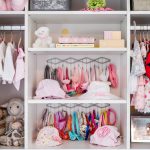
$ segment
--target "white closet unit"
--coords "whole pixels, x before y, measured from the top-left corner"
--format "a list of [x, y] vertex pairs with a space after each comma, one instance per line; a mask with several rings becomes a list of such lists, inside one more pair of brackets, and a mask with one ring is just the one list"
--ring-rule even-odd
[[[68, 112], [70, 114], [74, 111], [82, 111], [86, 112], [93, 111], [93, 109], [97, 111], [101, 109], [100, 108], [94, 107], [85, 108], [79, 107], [71, 108], [66, 108], [63, 106], [59, 108], [50, 108], [45, 104], [30, 104], [29, 106], [29, 110], [30, 114], [29, 119], [31, 120], [33, 120], [28, 123], [29, 132], [28, 137], [29, 143], [29, 148], [32, 149], [36, 149], [34, 148], [41, 149], [45, 149], [43, 148], [50, 149], [90, 149], [106, 149], [108, 148], [104, 147], [93, 145], [90, 144], [89, 140], [87, 141], [63, 141], [63, 144], [57, 147], [51, 147], [53, 148], [47, 147], [40, 147], [35, 144], [36, 131], [38, 128], [38, 127], [40, 120], [41, 115], [44, 109], [47, 108], [52, 112], [54, 113], [58, 111], [64, 110]], [[114, 109], [116, 111], [117, 115], [117, 126], [119, 131], [121, 135], [121, 138], [122, 144], [114, 149], [126, 149], [127, 147], [127, 128], [126, 124], [127, 120], [127, 109], [125, 104], [111, 104], [109, 107]], [[83, 106], [88, 106], [93, 105], [88, 103], [85, 104], [84, 102]], [[53, 107], [55, 107], [59, 105], [60, 104], [52, 104]], [[74, 106], [74, 104], [66, 104], [69, 106]]]
[[[24, 19], [25, 19], [23, 14], [21, 13], [14, 13], [0, 12], [0, 31], [2, 35], [5, 34], [5, 41], [6, 43], [10, 42], [11, 36], [11, 31], [13, 35], [13, 40], [15, 43], [15, 45], [17, 45], [21, 34], [22, 37], [22, 44], [23, 44], [25, 39], [24, 38], [24, 31], [20, 31], [20, 27], [22, 26], [23, 28], [24, 24]], [[1, 78], [0, 80], [0, 105], [7, 103], [10, 99], [15, 98], [19, 98], [23, 100], [25, 99], [24, 94], [25, 96], [24, 91], [25, 87], [24, 80], [21, 81], [20, 87], [19, 91], [17, 91], [13, 84], [7, 84], [9, 83], [3, 84], [2, 83]], [[16, 147], [9, 147], [0, 145], [0, 149], [8, 149], [8, 148], [12, 149], [16, 149]], [[20, 148], [18, 149], [22, 148], [23, 150], [23, 147], [17, 147], [17, 149]], [[16, 26], [19, 28], [14, 28], [12, 27]]]
[[[35, 93], [35, 90], [39, 82], [43, 78], [44, 70], [46, 63], [47, 59], [52, 58], [59, 57], [64, 59], [68, 57], [82, 58], [87, 56], [92, 58], [103, 57], [110, 58], [111, 62], [115, 64], [117, 68], [117, 72], [119, 77], [119, 88], [112, 90], [113, 94], [119, 97], [119, 100], [110, 100], [110, 102], [115, 103], [122, 103], [126, 102], [127, 96], [127, 74], [122, 74], [123, 70], [127, 70], [127, 48], [99, 48], [99, 39], [103, 39], [103, 31], [108, 30], [122, 30], [122, 36], [127, 42], [127, 28], [126, 19], [127, 19], [125, 14], [120, 14], [114, 13], [110, 14], [98, 13], [96, 14], [90, 13], [85, 14], [75, 13], [73, 15], [70, 13], [63, 14], [63, 18], [61, 13], [50, 12], [46, 15], [42, 14], [30, 14], [29, 18], [29, 26], [28, 39], [29, 47], [28, 60], [29, 58], [28, 64], [29, 68], [28, 69], [29, 74], [28, 87], [28, 99], [32, 99]], [[67, 28], [72, 36], [91, 36], [96, 38], [96, 42], [95, 47], [97, 48], [91, 48], [85, 49], [87, 48], [62, 49], [57, 48], [45, 49], [40, 49], [31, 48], [34, 41], [35, 37], [33, 33], [37, 28], [42, 26], [46, 26], [49, 27], [54, 43], [58, 43], [58, 39], [63, 29]], [[99, 103], [106, 102], [103, 100]]]
[[[146, 36], [147, 30], [149, 33], [148, 29], [149, 31], [150, 17], [150, 12], [148, 11], [132, 11], [130, 16], [131, 20], [130, 26], [131, 24], [130, 31], [131, 35], [130, 46], [132, 49], [132, 45], [134, 41], [134, 33], [133, 31], [135, 27], [133, 25], [133, 21], [136, 21], [137, 26], [136, 24], [137, 39], [141, 38], [140, 37], [140, 33], [145, 34]], [[140, 139], [138, 140], [140, 141], [136, 140], [133, 142], [131, 142], [131, 148], [134, 149], [149, 149], [150, 145], [150, 144], [149, 140], [144, 140]], [[146, 119], [147, 115], [149, 118], [149, 113], [147, 114], [145, 114], [135, 111], [132, 106], [131, 111], [131, 116], [139, 116], [144, 118], [145, 117]]]
[[[114, 11], [103, 11], [99, 12], [79, 11], [86, 6], [85, 5], [86, 0], [72, 0], [71, 5], [71, 11], [30, 11], [29, 6], [29, 1], [24, 11], [0, 11], [0, 26], [8, 25], [12, 26], [23, 25], [25, 30], [24, 34], [25, 60], [26, 67], [25, 74], [25, 81], [21, 83], [21, 89], [18, 93], [12, 85], [0, 85], [0, 105], [6, 102], [13, 97], [20, 97], [25, 99], [25, 145], [24, 149], [149, 149], [150, 145], [149, 143], [144, 143], [140, 142], [136, 143], [132, 143], [130, 139], [130, 118], [131, 114], [130, 109], [129, 79], [130, 65], [130, 51], [133, 37], [131, 29], [133, 29], [133, 20], [136, 20], [137, 24], [150, 24], [150, 11], [130, 11], [130, 0], [106, 0], [107, 4], [107, 7], [111, 7]], [[97, 104], [109, 103], [112, 108], [117, 112], [117, 116], [118, 128], [122, 138], [122, 144], [117, 147], [103, 147], [92, 145], [87, 141], [77, 142], [79, 141], [64, 141], [63, 145], [56, 147], [40, 147], [35, 145], [36, 131], [38, 122], [43, 109], [47, 107], [47, 104], [55, 105], [60, 104], [66, 104], [70, 105], [76, 103], [81, 103], [85, 105], [99, 103]], [[44, 70], [47, 63], [46, 60], [55, 57], [63, 59], [70, 57], [73, 57], [77, 59], [85, 57], [90, 57], [94, 59], [98, 57], [105, 57], [110, 59], [112, 63], [116, 65], [119, 82], [119, 87], [116, 89], [111, 88], [111, 93], [119, 97], [119, 99], [103, 100], [95, 100], [94, 98], [90, 100], [80, 100], [77, 98], [63, 100], [63, 99], [52, 100], [48, 99], [49, 100], [34, 99], [36, 88], [38, 84], [44, 77]], [[48, 26], [54, 43], [58, 43], [58, 38], [61, 34], [62, 30], [67, 28], [69, 30], [69, 34], [73, 36], [92, 36], [96, 38], [95, 48], [55, 48], [32, 48], [32, 45], [36, 38], [34, 32], [41, 26]], [[99, 39], [103, 39], [103, 31], [115, 31], [119, 29], [122, 33], [122, 39], [125, 39], [125, 48], [99, 48]], [[18, 37], [18, 31], [14, 31], [16, 38]], [[0, 147], [0, 149], [3, 148], [12, 149], [12, 147]], [[52, 110], [53, 112], [58, 110]]]

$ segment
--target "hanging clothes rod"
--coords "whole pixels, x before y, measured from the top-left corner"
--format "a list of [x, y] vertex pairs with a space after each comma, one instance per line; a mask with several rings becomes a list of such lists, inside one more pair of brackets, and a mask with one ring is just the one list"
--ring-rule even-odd
[[0, 26], [0, 31], [24, 31], [25, 30], [25, 26]]
[[86, 108], [85, 109], [93, 107], [102, 108], [106, 108], [110, 106], [111, 105], [107, 103], [105, 104], [90, 104], [89, 106], [85, 106], [82, 104], [75, 104], [71, 106], [70, 106], [67, 104], [60, 104], [56, 106], [53, 106], [53, 104], [47, 104], [46, 106], [50, 108], [54, 109], [62, 107], [65, 107], [70, 109], [78, 107]]
[[110, 62], [111, 60], [107, 58], [103, 57], [99, 57], [95, 59], [89, 58], [90, 57], [86, 57], [79, 59], [78, 59], [71, 57], [65, 59], [61, 59], [56, 57], [54, 58], [48, 59], [47, 62], [48, 64], [52, 64], [56, 65], [62, 63], [72, 64], [79, 63], [79, 62], [85, 64], [89, 64], [95, 62], [95, 63], [104, 64]]
[[132, 26], [131, 25], [130, 30], [136, 30], [139, 31], [137, 30], [142, 31], [149, 31], [150, 29], [150, 25], [146, 26], [148, 25], [143, 25], [145, 26]]

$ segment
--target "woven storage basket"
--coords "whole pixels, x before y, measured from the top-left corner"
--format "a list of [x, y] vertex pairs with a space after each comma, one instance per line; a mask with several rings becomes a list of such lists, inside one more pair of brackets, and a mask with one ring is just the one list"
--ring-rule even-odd
[[33, 11], [61, 11], [61, 10], [65, 11], [70, 10], [70, 4], [71, 0], [30, 0], [30, 10]]
[[132, 3], [133, 9], [133, 10], [138, 11], [149, 11], [150, 9], [150, 0], [132, 0], [133, 4]]

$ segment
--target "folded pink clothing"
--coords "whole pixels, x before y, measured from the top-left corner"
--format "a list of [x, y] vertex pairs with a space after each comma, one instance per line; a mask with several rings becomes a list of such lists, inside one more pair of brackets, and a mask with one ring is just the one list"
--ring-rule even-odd
[[11, 11], [12, 9], [11, 4], [11, 0], [6, 0], [7, 11]]
[[28, 1], [26, 0], [11, 0], [11, 4], [12, 10], [16, 11], [20, 11], [24, 10], [26, 2]]
[[105, 125], [107, 126], [99, 127], [98, 128], [93, 135], [91, 135], [90, 139], [90, 143], [92, 144], [96, 144], [102, 146], [113, 147], [117, 146], [121, 144], [120, 137], [119, 139], [120, 134], [117, 130], [117, 128], [113, 126]]
[[7, 9], [6, 3], [5, 0], [0, 0], [0, 11], [6, 11]]
[[50, 97], [59, 98], [65, 98], [66, 95], [64, 91], [61, 89], [59, 84], [58, 81], [49, 79], [47, 79], [40, 81], [40, 82], [37, 88], [35, 93], [36, 93], [35, 99], [36, 98], [52, 98]]
[[94, 37], [59, 37], [58, 41], [60, 42], [58, 43], [65, 44], [93, 44], [95, 41]]

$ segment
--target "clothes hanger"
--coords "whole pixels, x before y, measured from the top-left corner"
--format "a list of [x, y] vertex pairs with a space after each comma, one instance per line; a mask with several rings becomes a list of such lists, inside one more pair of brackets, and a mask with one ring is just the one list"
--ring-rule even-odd
[[12, 25], [11, 27], [11, 35], [10, 42], [13, 43], [13, 36]]
[[146, 40], [145, 35], [144, 27], [143, 26], [143, 31], [142, 36], [143, 40], [141, 40], [145, 43]]
[[149, 50], [149, 35], [148, 26], [147, 24], [147, 28], [146, 39], [146, 49], [148, 53]]
[[142, 29], [140, 25], [140, 29], [139, 40], [140, 44], [142, 41]]

